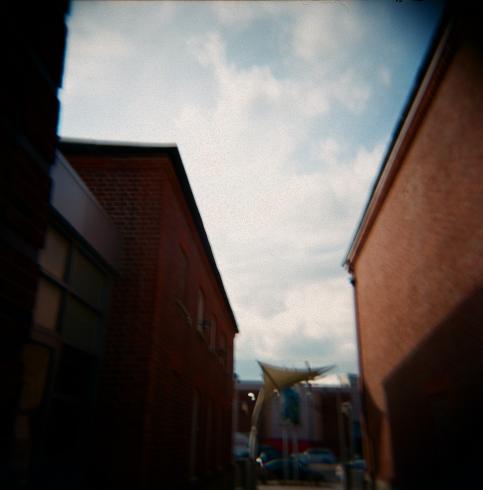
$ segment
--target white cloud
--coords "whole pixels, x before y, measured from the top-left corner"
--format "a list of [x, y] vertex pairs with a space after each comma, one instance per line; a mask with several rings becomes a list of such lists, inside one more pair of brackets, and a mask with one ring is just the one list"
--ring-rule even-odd
[[296, 21], [293, 32], [293, 50], [296, 55], [305, 61], [318, 63], [325, 62], [329, 59], [339, 56], [352, 45], [359, 42], [364, 34], [364, 28], [357, 16], [353, 3], [337, 2], [313, 2], [308, 4]]
[[[367, 179], [363, 176], [364, 168], [371, 173], [378, 163], [379, 147], [370, 151], [361, 148], [355, 159], [345, 162], [340, 159], [343, 143], [332, 137], [319, 143], [320, 168], [310, 174], [298, 173], [294, 164], [299, 146], [305, 144], [307, 131], [314, 116], [299, 104], [305, 89], [304, 83], [277, 79], [268, 67], [237, 68], [229, 63], [220, 34], [211, 34], [200, 40], [190, 41], [190, 49], [200, 62], [212, 69], [216, 104], [208, 112], [194, 105], [184, 106], [174, 121], [180, 136], [179, 143], [209, 235], [237, 316], [242, 334], [237, 342], [239, 359], [255, 355], [273, 360], [288, 356], [293, 334], [305, 339], [298, 348], [301, 357], [304, 343], [311, 343], [314, 339], [325, 340], [319, 346], [321, 356], [330, 358], [327, 363], [334, 362], [339, 355], [344, 357], [344, 367], [354, 363], [352, 296], [340, 264], [346, 244], [354, 226], [353, 210], [362, 204], [367, 192]], [[317, 362], [315, 351], [311, 360]], [[347, 197], [348, 187], [353, 195]], [[326, 353], [324, 345], [331, 346]]]
[[320, 281], [316, 283], [295, 288], [287, 292], [285, 300], [286, 309], [270, 318], [263, 318], [244, 309], [241, 320], [245, 326], [247, 335], [242, 336], [237, 340], [238, 354], [240, 358], [255, 358], [269, 362], [290, 364], [308, 361], [313, 365], [338, 364], [343, 369], [354, 363], [355, 351], [355, 343], [353, 327], [352, 300], [352, 292], [350, 284], [343, 278]]
[[319, 143], [318, 152], [317, 152], [321, 160], [329, 164], [333, 164], [337, 162], [337, 158], [340, 152], [340, 146], [338, 142], [333, 138], [329, 138], [324, 140]]
[[361, 113], [365, 108], [371, 94], [371, 90], [369, 85], [358, 77], [356, 75], [353, 70], [349, 69], [340, 75], [332, 86], [335, 99], [347, 109], [355, 113]]
[[244, 2], [215, 2], [211, 4], [211, 6], [218, 20], [223, 24], [233, 28], [240, 29], [245, 27], [249, 24], [263, 12], [260, 8], [254, 8], [250, 3]]
[[[355, 370], [355, 350], [352, 290], [340, 265], [382, 158], [384, 144], [358, 139], [340, 121], [340, 112], [357, 124], [371, 107], [370, 99], [380, 83], [391, 85], [391, 67], [378, 60], [373, 70], [375, 87], [363, 77], [353, 53], [355, 45], [360, 45], [368, 34], [353, 3], [332, 2], [214, 3], [196, 17], [191, 9], [201, 8], [199, 3], [143, 3], [144, 13], [130, 17], [128, 7], [110, 11], [108, 2], [90, 6], [76, 6], [90, 15], [75, 17], [71, 29], [69, 60], [64, 95], [65, 111], [63, 134], [104, 139], [177, 143], [240, 327], [237, 358], [260, 358], [277, 363], [309, 361], [314, 365], [335, 363], [342, 369]], [[238, 63], [229, 40], [231, 33], [268, 20], [286, 33], [274, 64], [273, 54], [261, 53], [252, 63]], [[162, 14], [153, 5], [168, 5]]]

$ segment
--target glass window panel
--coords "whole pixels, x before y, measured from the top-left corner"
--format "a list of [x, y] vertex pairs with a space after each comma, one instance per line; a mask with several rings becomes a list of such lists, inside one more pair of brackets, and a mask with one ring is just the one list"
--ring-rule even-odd
[[61, 289], [46, 279], [39, 279], [35, 306], [34, 311], [34, 322], [46, 328], [52, 329], [56, 328], [57, 321], [61, 298]]
[[70, 287], [85, 300], [89, 303], [98, 308], [102, 306], [103, 298], [103, 294], [105, 290], [106, 282], [106, 275], [98, 269], [93, 263], [77, 250], [75, 250], [72, 259], [72, 264], [68, 282]]
[[71, 397], [80, 400], [86, 400], [90, 399], [94, 391], [94, 381], [97, 367], [96, 358], [90, 354], [65, 344], [63, 347], [56, 379], [55, 392], [58, 395]]
[[216, 319], [214, 318], [212, 318], [210, 332], [210, 347], [213, 352], [216, 348]]
[[50, 358], [50, 351], [47, 347], [37, 344], [30, 343], [25, 345], [22, 353], [23, 371], [23, 387], [21, 395], [20, 406], [21, 410], [33, 410], [39, 407], [43, 399], [48, 373]]
[[65, 306], [61, 329], [61, 334], [63, 339], [66, 343], [88, 352], [95, 353], [98, 351], [98, 334], [100, 322], [99, 317], [95, 312], [71, 296], [67, 296]]
[[197, 326], [198, 330], [202, 331], [203, 329], [204, 315], [204, 296], [203, 292], [200, 290], [198, 292], [197, 319]]
[[226, 339], [224, 334], [221, 334], [220, 339], [220, 359], [223, 365], [225, 365], [226, 361]]
[[58, 233], [51, 228], [47, 230], [45, 245], [40, 254], [39, 259], [40, 265], [47, 271], [60, 279], [64, 279], [65, 268], [69, 245], [68, 241], [65, 239]]
[[180, 261], [179, 266], [178, 289], [177, 293], [182, 300], [185, 300], [186, 296], [187, 283], [188, 275], [188, 259], [185, 253], [180, 248]]

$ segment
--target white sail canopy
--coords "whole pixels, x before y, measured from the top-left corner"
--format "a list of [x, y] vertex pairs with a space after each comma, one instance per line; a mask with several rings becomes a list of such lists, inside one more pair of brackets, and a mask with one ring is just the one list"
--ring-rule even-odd
[[263, 386], [265, 394], [265, 400], [273, 396], [274, 390], [280, 391], [301, 381], [308, 381], [324, 374], [334, 367], [332, 366], [328, 366], [317, 368], [298, 369], [290, 368], [285, 368], [272, 365], [258, 361], [259, 364], [263, 372]]
[[263, 384], [258, 394], [257, 399], [252, 414], [252, 422], [249, 440], [249, 447], [250, 457], [254, 460], [256, 449], [257, 427], [259, 418], [264, 402], [270, 399], [276, 391], [280, 391], [302, 381], [308, 381], [324, 374], [334, 367], [329, 366], [318, 368], [296, 369], [290, 368], [286, 368], [275, 366], [258, 361], [263, 373]]

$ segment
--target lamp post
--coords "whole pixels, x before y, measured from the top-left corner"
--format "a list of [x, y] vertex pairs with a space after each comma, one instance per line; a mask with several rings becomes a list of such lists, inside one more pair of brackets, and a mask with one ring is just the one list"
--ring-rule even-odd
[[249, 438], [249, 474], [247, 478], [247, 490], [256, 490], [255, 465], [255, 461], [257, 442], [257, 428], [261, 412], [264, 402], [269, 400], [273, 395], [275, 391], [279, 392], [282, 390], [302, 381], [307, 381], [320, 376], [334, 367], [329, 366], [313, 369], [289, 369], [271, 365], [258, 361], [263, 373], [263, 384], [258, 394], [252, 414], [250, 435]]
[[[337, 396], [337, 414], [339, 433], [339, 442], [341, 458], [341, 462], [343, 473], [343, 490], [352, 490], [352, 476], [348, 464], [352, 456], [353, 450], [352, 437], [351, 422], [352, 406], [349, 401], [341, 402], [340, 393]], [[347, 438], [349, 438], [349, 448], [347, 448]], [[345, 415], [347, 418], [347, 426], [344, 420]]]

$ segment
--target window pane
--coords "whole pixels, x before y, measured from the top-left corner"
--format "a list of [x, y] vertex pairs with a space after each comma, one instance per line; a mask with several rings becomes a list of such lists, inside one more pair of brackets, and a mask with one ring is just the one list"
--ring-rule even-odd
[[213, 352], [216, 348], [216, 319], [214, 318], [212, 318], [210, 332], [210, 347]]
[[204, 312], [204, 295], [203, 293], [200, 289], [198, 292], [198, 296], [197, 317], [197, 328], [201, 331], [203, 330]]
[[39, 280], [35, 306], [34, 311], [34, 322], [46, 328], [52, 329], [56, 328], [57, 321], [61, 298], [61, 292], [60, 288], [56, 286], [48, 280], [41, 278]]
[[224, 334], [221, 334], [220, 339], [220, 359], [223, 365], [227, 364], [226, 363], [226, 353], [227, 355], [226, 348], [226, 339]]
[[176, 268], [174, 280], [175, 288], [175, 293], [177, 297], [183, 301], [185, 301], [186, 297], [187, 284], [189, 263], [186, 255], [180, 247], [178, 253], [178, 259], [176, 262]]
[[21, 397], [20, 406], [22, 410], [33, 410], [39, 407], [43, 399], [48, 373], [50, 358], [50, 351], [47, 347], [37, 344], [30, 343], [25, 345], [22, 353], [23, 371], [23, 387]]
[[94, 387], [94, 381], [96, 374], [97, 365], [96, 358], [89, 353], [77, 349], [68, 345], [63, 345], [62, 353], [56, 378], [55, 391], [56, 395], [68, 396], [80, 400], [89, 401], [93, 395]]
[[98, 269], [92, 262], [75, 249], [72, 259], [72, 264], [69, 279], [69, 286], [86, 301], [96, 307], [101, 307], [102, 303], [106, 279], [105, 274]]
[[66, 300], [65, 309], [62, 322], [61, 331], [62, 337], [66, 343], [88, 352], [94, 353], [98, 351], [98, 333], [100, 322], [99, 317], [95, 312], [69, 295]]
[[47, 230], [45, 245], [40, 254], [39, 259], [40, 265], [47, 271], [60, 279], [64, 278], [66, 260], [68, 252], [69, 243], [58, 233], [51, 228]]

